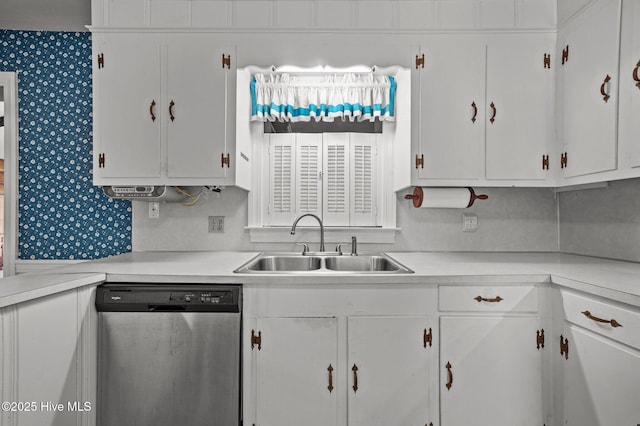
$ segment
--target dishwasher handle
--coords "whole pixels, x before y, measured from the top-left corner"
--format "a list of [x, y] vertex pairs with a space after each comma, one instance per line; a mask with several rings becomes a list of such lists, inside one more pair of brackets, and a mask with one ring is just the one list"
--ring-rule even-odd
[[185, 305], [148, 305], [148, 311], [153, 312], [183, 312], [187, 311], [187, 306]]

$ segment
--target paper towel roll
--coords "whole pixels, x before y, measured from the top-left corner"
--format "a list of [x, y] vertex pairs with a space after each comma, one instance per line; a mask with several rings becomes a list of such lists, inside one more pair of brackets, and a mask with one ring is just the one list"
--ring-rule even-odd
[[405, 195], [405, 199], [412, 199], [414, 207], [419, 208], [466, 208], [471, 207], [476, 199], [487, 199], [488, 195], [476, 195], [472, 187], [460, 188], [431, 188], [415, 187], [413, 193]]

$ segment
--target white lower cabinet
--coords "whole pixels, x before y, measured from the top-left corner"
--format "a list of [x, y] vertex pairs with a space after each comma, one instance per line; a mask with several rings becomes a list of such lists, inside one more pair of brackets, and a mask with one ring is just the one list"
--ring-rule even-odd
[[23, 426], [44, 426], [95, 425], [95, 403], [97, 352], [96, 348], [97, 316], [93, 307], [95, 287], [84, 287], [0, 308], [0, 399], [3, 403], [0, 419], [0, 425]]
[[440, 364], [441, 426], [485, 425], [500, 426], [539, 426], [544, 424], [544, 413], [542, 399], [542, 355], [536, 344], [537, 333], [540, 329], [540, 321], [537, 317], [475, 316], [447, 316], [440, 319]]
[[439, 386], [441, 426], [489, 425], [496, 426], [540, 426], [546, 423], [549, 416], [543, 397], [545, 364], [544, 331], [539, 306], [540, 294], [545, 294], [535, 285], [526, 284], [490, 285], [470, 285], [439, 286], [440, 332], [440, 382]]
[[627, 347], [607, 338], [602, 337], [573, 325], [567, 325], [563, 337], [567, 342], [569, 348], [568, 357], [564, 363], [564, 424], [568, 426], [594, 426], [635, 425], [640, 424], [639, 386], [640, 382], [640, 351]]
[[563, 394], [564, 426], [618, 426], [640, 424], [640, 406], [639, 402], [640, 380], [640, 311], [603, 299], [598, 299], [571, 292], [562, 291], [562, 298], [565, 319], [560, 340], [561, 349], [557, 355], [562, 357], [563, 381], [563, 389], [557, 389]]
[[428, 397], [429, 381], [429, 360], [433, 355], [424, 334], [429, 335], [428, 319], [424, 317], [349, 317], [347, 321], [348, 339], [348, 359], [347, 368], [350, 379], [348, 390], [348, 426], [426, 425], [429, 421]]
[[257, 364], [256, 375], [256, 425], [272, 426], [285, 425], [308, 425], [329, 426], [337, 424], [337, 392], [334, 381], [337, 375], [337, 343], [338, 339], [336, 318], [258, 318], [257, 325], [261, 339], [260, 348], [254, 345], [255, 360]]
[[324, 426], [345, 424], [339, 417], [338, 402], [347, 398], [348, 425], [410, 426], [428, 424], [429, 413], [428, 404], [430, 346], [428, 342], [428, 319], [424, 317], [350, 317], [346, 318], [348, 355], [346, 362], [339, 355], [338, 348], [346, 342], [339, 342], [338, 318], [257, 318], [260, 348], [254, 343], [256, 370], [256, 426], [283, 425], [313, 425]]
[[302, 286], [262, 289], [245, 288], [245, 326], [243, 423], [258, 426], [291, 426], [306, 425], [329, 426], [414, 426], [437, 425], [437, 399], [436, 393], [437, 346], [433, 337], [437, 327], [433, 315], [436, 309], [435, 286], [383, 285], [336, 286], [327, 284], [313, 289]]

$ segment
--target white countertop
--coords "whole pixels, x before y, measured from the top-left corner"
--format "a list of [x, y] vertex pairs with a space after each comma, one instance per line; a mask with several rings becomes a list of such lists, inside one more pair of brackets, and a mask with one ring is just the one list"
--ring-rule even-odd
[[390, 252], [389, 255], [415, 272], [410, 274], [234, 274], [234, 270], [255, 256], [258, 252], [137, 252], [53, 269], [46, 272], [25, 274], [0, 280], [0, 307], [44, 296], [77, 287], [101, 282], [106, 279], [112, 281], [163, 282], [209, 282], [275, 285], [282, 284], [320, 284], [342, 282], [346, 284], [430, 283], [434, 284], [487, 282], [540, 282], [551, 281], [561, 286], [584, 291], [640, 307], [640, 264], [582, 256], [552, 253], [410, 252]]

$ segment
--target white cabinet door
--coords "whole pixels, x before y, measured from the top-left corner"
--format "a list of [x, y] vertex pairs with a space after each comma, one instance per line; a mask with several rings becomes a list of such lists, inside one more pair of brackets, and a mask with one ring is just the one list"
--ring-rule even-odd
[[496, 426], [539, 426], [543, 424], [542, 383], [542, 366], [541, 353], [536, 347], [536, 332], [540, 327], [538, 317], [465, 317], [443, 316], [440, 320], [440, 388], [441, 426], [491, 425]]
[[[109, 183], [109, 178], [118, 178], [122, 177], [146, 179], [161, 177], [161, 124], [165, 114], [161, 107], [161, 73], [160, 46], [155, 38], [142, 34], [109, 34], [108, 37], [94, 34], [93, 59], [94, 101], [94, 183], [98, 185]], [[102, 59], [100, 66], [99, 54]]]
[[[167, 174], [169, 178], [224, 178], [227, 174], [232, 175], [231, 169], [221, 162], [222, 156], [227, 156], [228, 152], [226, 146], [230, 136], [230, 121], [228, 103], [229, 95], [236, 90], [230, 90], [235, 74], [235, 69], [222, 68], [222, 56], [231, 55], [232, 49], [217, 47], [210, 39], [198, 36], [176, 38], [169, 43], [167, 58], [167, 77], [168, 83], [165, 120], [167, 127]], [[234, 57], [231, 63], [235, 64]]]
[[621, 44], [619, 102], [619, 138], [621, 166], [632, 167], [640, 167], [640, 120], [637, 119], [640, 115], [640, 0], [625, 0], [622, 5]]
[[573, 426], [637, 425], [640, 421], [640, 404], [638, 404], [638, 385], [640, 381], [640, 352], [572, 325], [566, 325], [563, 337], [567, 339], [569, 347], [568, 358], [564, 363], [564, 395], [565, 425]]
[[551, 35], [512, 35], [508, 38], [502, 37], [490, 40], [487, 53], [487, 96], [485, 108], [487, 112], [486, 131], [486, 178], [508, 180], [545, 180], [548, 173], [542, 166], [543, 156], [549, 155], [548, 145], [554, 140], [554, 103], [553, 99], [554, 73], [550, 64], [545, 68], [545, 55], [551, 56], [555, 49], [555, 37]]
[[396, 426], [427, 425], [435, 416], [429, 412], [428, 402], [429, 376], [429, 359], [435, 355], [432, 348], [424, 343], [424, 333], [428, 327], [427, 317], [348, 317], [348, 355], [347, 372], [350, 378], [348, 393], [348, 426]]
[[485, 44], [470, 37], [458, 38], [451, 36], [431, 39], [421, 47], [425, 57], [424, 69], [420, 68], [418, 85], [412, 90], [419, 96], [418, 103], [413, 105], [418, 114], [414, 122], [418, 130], [419, 145], [416, 150], [416, 155], [421, 158], [424, 154], [424, 165], [418, 167], [420, 180], [454, 179], [476, 180], [483, 176], [485, 100]]
[[0, 425], [37, 426], [61, 426], [83, 424], [95, 424], [95, 404], [97, 349], [97, 315], [93, 306], [95, 298], [95, 286], [87, 286], [9, 306], [0, 309], [0, 362], [1, 372], [0, 395], [3, 401], [14, 402], [21, 405], [0, 412]]
[[619, 0], [598, 0], [577, 18], [569, 23], [559, 35], [558, 56], [563, 57], [563, 51], [568, 52], [568, 58], [560, 60], [565, 62], [560, 68], [560, 94], [563, 106], [563, 151], [567, 156], [567, 164], [564, 171], [565, 178], [613, 170], [617, 167], [617, 143], [616, 139], [619, 36]]
[[256, 426], [314, 425], [319, 426], [337, 425], [337, 397], [339, 393], [336, 388], [338, 371], [337, 334], [337, 318], [257, 318], [257, 328], [261, 333], [261, 349], [255, 347], [253, 351], [256, 364]]

